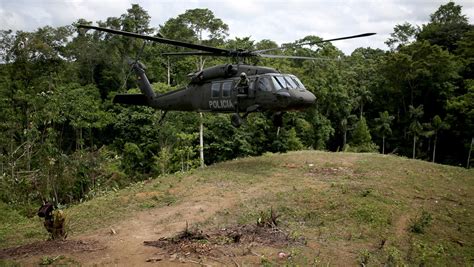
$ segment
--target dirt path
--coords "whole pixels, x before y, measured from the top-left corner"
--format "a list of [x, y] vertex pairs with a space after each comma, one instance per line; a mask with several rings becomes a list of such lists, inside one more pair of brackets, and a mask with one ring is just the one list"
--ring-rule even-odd
[[219, 186], [207, 184], [193, 190], [192, 195], [186, 197], [176, 205], [155, 208], [134, 213], [129, 217], [107, 227], [88, 234], [75, 236], [61, 242], [39, 242], [11, 250], [9, 258], [24, 264], [37, 264], [43, 256], [53, 257], [60, 255], [86, 265], [112, 265], [141, 266], [147, 264], [157, 264], [156, 260], [159, 256], [159, 263], [166, 265], [175, 264], [182, 264], [182, 262], [170, 260], [169, 254], [165, 257], [158, 255], [163, 252], [155, 247], [145, 246], [143, 241], [152, 241], [164, 237], [170, 237], [185, 229], [186, 223], [193, 225], [211, 218], [217, 211], [231, 208], [235, 205], [249, 199], [261, 195], [269, 190], [265, 184], [258, 184], [249, 188], [233, 191], [229, 191]]

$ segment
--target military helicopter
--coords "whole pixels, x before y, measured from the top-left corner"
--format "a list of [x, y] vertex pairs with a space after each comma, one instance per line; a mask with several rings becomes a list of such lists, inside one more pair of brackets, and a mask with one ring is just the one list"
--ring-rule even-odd
[[[225, 64], [211, 67], [189, 74], [190, 82], [186, 87], [163, 94], [156, 94], [153, 90], [145, 73], [146, 67], [137, 60], [131, 63], [131, 68], [137, 76], [139, 87], [142, 94], [119, 94], [114, 97], [113, 102], [123, 104], [148, 106], [165, 111], [164, 115], [169, 111], [187, 111], [232, 113], [231, 122], [234, 127], [239, 127], [244, 119], [252, 112], [263, 112], [268, 111], [273, 114], [272, 121], [277, 126], [281, 126], [283, 112], [304, 109], [312, 105], [316, 99], [313, 93], [307, 90], [303, 84], [294, 74], [283, 74], [272, 68], [243, 64], [243, 59], [254, 57], [302, 59], [318, 59], [313, 57], [295, 56], [289, 56], [266, 54], [268, 52], [287, 48], [283, 46], [269, 49], [252, 51], [239, 49], [231, 50], [165, 38], [160, 35], [156, 36], [150, 36], [118, 30], [88, 25], [78, 25], [79, 28], [90, 29], [182, 47], [192, 49], [194, 51], [161, 54], [167, 56], [181, 56], [186, 55], [230, 57], [238, 60], [238, 64]], [[297, 46], [310, 45], [326, 42], [363, 37], [374, 35], [375, 33], [362, 34], [312, 42], [301, 43]]]

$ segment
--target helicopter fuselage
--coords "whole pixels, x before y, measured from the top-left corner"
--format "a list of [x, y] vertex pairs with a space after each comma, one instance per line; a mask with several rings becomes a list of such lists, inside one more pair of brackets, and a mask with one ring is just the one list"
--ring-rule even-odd
[[[163, 110], [190, 111], [232, 113], [237, 111], [240, 112], [246, 112], [251, 108], [257, 111], [283, 111], [304, 109], [314, 103], [315, 99], [314, 95], [306, 89], [296, 76], [289, 74], [282, 74], [275, 70], [270, 68], [246, 65], [221, 65], [192, 74], [192, 81], [184, 88], [169, 92], [149, 99], [149, 105], [155, 108]], [[242, 72], [246, 73], [249, 80], [249, 86], [245, 89], [247, 94], [241, 94], [238, 87], [239, 77]]]

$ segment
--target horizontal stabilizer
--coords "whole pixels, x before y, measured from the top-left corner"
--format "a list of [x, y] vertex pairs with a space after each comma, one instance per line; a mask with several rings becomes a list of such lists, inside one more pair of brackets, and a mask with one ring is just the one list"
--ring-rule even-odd
[[113, 100], [113, 103], [117, 103], [129, 105], [148, 105], [147, 97], [143, 94], [119, 94], [115, 96]]

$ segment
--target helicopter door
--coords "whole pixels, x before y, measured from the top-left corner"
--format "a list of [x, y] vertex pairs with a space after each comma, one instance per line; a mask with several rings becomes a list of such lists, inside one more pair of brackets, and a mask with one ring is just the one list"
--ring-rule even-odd
[[271, 83], [269, 79], [269, 77], [260, 77], [255, 83], [254, 89], [254, 93], [255, 91], [257, 96], [258, 102], [264, 103], [271, 102], [273, 99], [272, 88]]
[[255, 98], [256, 93], [255, 86], [255, 79], [250, 79], [249, 83], [248, 94], [248, 98]]

